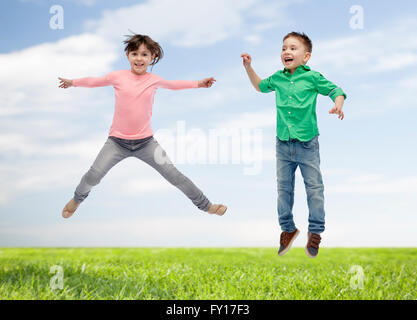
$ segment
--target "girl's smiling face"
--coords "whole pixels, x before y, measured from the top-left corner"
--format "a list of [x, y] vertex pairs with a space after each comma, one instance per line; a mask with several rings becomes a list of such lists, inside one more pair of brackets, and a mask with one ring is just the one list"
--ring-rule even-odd
[[295, 37], [288, 37], [284, 42], [282, 48], [281, 59], [284, 66], [293, 74], [293, 73], [299, 65], [305, 65], [311, 56], [311, 53], [306, 51], [306, 49], [302, 41]]
[[149, 64], [154, 60], [155, 56], [151, 54], [151, 51], [143, 44], [142, 43], [136, 51], [130, 51], [127, 55], [127, 57], [131, 66], [131, 72], [138, 75], [142, 75], [146, 74]]

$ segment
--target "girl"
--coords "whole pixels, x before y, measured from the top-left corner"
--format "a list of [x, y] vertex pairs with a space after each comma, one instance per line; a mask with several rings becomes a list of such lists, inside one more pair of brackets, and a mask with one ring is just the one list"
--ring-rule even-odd
[[120, 161], [131, 156], [137, 157], [154, 168], [167, 180], [183, 192], [198, 208], [211, 214], [223, 215], [227, 209], [226, 205], [218, 204], [212, 204], [198, 188], [172, 164], [165, 152], [154, 138], [151, 126], [151, 118], [154, 94], [157, 88], [165, 88], [175, 90], [200, 87], [209, 88], [215, 82], [215, 78], [208, 78], [198, 81], [185, 81], [179, 80], [169, 81], [146, 71], [149, 65], [154, 66], [163, 56], [163, 51], [159, 44], [146, 35], [134, 34], [124, 41], [126, 55], [130, 64], [131, 70], [121, 70], [109, 73], [103, 77], [90, 77], [70, 80], [59, 77], [60, 83], [59, 88], [79, 87], [96, 87], [113, 85], [115, 92], [115, 111], [108, 138], [88, 172], [82, 178], [75, 191], [74, 196], [65, 206], [62, 212], [64, 219], [72, 216], [80, 204], [88, 195], [93, 186], [96, 186], [109, 170]]

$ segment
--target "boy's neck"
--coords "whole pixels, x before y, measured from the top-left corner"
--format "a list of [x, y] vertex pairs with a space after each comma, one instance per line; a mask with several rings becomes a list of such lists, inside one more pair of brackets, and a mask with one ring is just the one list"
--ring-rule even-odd
[[299, 65], [293, 69], [287, 69], [290, 73], [292, 76], [300, 65], [301, 67], [301, 64]]

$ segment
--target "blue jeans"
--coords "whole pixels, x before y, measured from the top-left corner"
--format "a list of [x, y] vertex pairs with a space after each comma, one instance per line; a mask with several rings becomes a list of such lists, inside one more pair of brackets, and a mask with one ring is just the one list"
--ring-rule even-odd
[[288, 232], [293, 232], [296, 228], [293, 219], [292, 211], [294, 202], [295, 171], [299, 165], [303, 177], [306, 191], [309, 211], [309, 223], [308, 232], [319, 234], [324, 231], [325, 218], [324, 205], [324, 187], [320, 170], [320, 161], [318, 135], [311, 140], [304, 142], [296, 140], [290, 139], [290, 141], [282, 141], [276, 138], [277, 177], [278, 195], [278, 201], [277, 206], [279, 222], [282, 230]]

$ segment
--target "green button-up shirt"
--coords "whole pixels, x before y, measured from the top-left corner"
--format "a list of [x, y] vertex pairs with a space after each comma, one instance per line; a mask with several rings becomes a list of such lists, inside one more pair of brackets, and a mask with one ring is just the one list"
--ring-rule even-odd
[[328, 96], [334, 101], [336, 97], [342, 95], [346, 98], [346, 95], [341, 88], [324, 78], [321, 73], [311, 70], [307, 65], [299, 65], [292, 75], [286, 68], [261, 81], [259, 85], [260, 91], [264, 93], [274, 91], [276, 92], [277, 122], [277, 137], [281, 140], [287, 141], [291, 138], [295, 138], [301, 141], [308, 141], [315, 137], [319, 133], [317, 124], [316, 105], [317, 95], [320, 94]]

